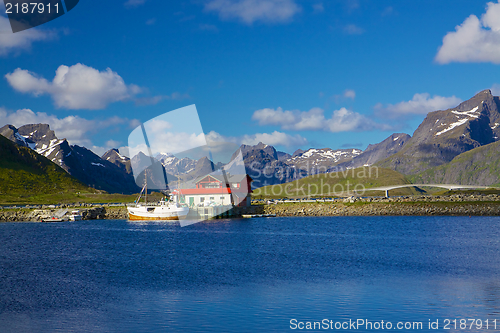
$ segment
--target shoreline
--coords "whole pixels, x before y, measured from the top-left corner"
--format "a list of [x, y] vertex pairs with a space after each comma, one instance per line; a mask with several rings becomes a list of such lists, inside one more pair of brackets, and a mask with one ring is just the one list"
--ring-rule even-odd
[[[462, 216], [500, 216], [500, 195], [474, 195], [468, 196], [458, 195], [443, 197], [408, 197], [386, 198], [357, 198], [353, 197], [337, 199], [331, 201], [301, 202], [278, 202], [253, 205], [249, 207], [235, 207], [233, 213], [237, 218], [244, 214], [273, 214], [278, 217], [319, 216], [428, 216], [439, 215]], [[54, 213], [57, 209], [42, 209], [21, 208], [17, 209], [0, 209], [0, 222], [11, 222], [40, 221], [42, 217], [47, 217]], [[128, 218], [125, 206], [115, 206], [99, 205], [98, 207], [92, 206], [87, 208], [79, 207], [73, 209], [79, 209], [84, 220], [102, 219], [103, 220]], [[71, 210], [72, 206], [67, 208]]]

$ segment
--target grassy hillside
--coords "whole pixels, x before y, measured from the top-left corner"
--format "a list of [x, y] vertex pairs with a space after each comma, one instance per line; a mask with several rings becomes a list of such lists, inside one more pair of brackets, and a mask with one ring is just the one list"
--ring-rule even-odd
[[66, 199], [74, 198], [79, 193], [93, 193], [98, 192], [84, 185], [69, 175], [61, 168], [46, 158], [38, 154], [34, 151], [28, 148], [19, 146], [2, 136], [0, 136], [0, 202], [4, 204], [13, 203], [37, 203], [60, 202]]
[[[283, 184], [262, 187], [255, 190], [252, 197], [256, 199], [265, 198], [287, 198], [322, 197], [330, 197], [354, 195], [354, 191], [359, 195], [384, 195], [383, 191], [369, 191], [369, 188], [391, 185], [406, 184], [410, 184], [410, 181], [401, 174], [393, 170], [374, 167], [361, 167], [340, 172], [321, 174], [307, 177], [287, 183]], [[404, 189], [391, 190], [391, 195], [408, 195], [422, 193], [413, 188], [402, 188]]]
[[409, 177], [414, 182], [460, 184], [479, 185], [500, 187], [500, 141], [470, 150], [457, 156], [450, 162], [444, 165], [438, 167], [430, 168], [423, 172]]

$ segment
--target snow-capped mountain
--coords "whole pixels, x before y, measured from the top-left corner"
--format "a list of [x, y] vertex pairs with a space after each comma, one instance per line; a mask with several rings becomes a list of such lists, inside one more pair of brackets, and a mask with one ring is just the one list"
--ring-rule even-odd
[[112, 163], [120, 168], [130, 174], [132, 172], [130, 158], [121, 154], [120, 153], [118, 149], [110, 149], [101, 156], [102, 159]]
[[101, 158], [86, 148], [75, 145], [70, 145], [66, 139], [58, 139], [55, 134], [47, 124], [32, 124], [19, 127], [18, 129], [11, 125], [6, 125], [0, 129], [0, 133], [16, 143], [30, 148], [59, 166], [86, 185], [112, 193], [135, 193], [139, 190], [134, 181], [132, 176], [114, 164]]
[[173, 175], [177, 175], [186, 174], [191, 172], [195, 170], [198, 161], [185, 157], [180, 159], [169, 153], [161, 153], [155, 156], [156, 159], [161, 162], [167, 172]]
[[341, 149], [335, 150], [328, 148], [318, 149], [312, 148], [300, 153], [295, 152], [293, 156], [288, 159], [284, 160], [286, 164], [297, 169], [306, 170], [310, 175], [327, 172], [338, 171], [336, 167], [339, 163], [345, 162], [351, 160], [362, 153], [362, 150], [356, 149]]
[[500, 114], [499, 110], [500, 102], [499, 97], [493, 96], [490, 90], [483, 90], [470, 99], [451, 109], [438, 111], [430, 112], [416, 130], [411, 138], [401, 151], [381, 163], [381, 165], [395, 170], [405, 174], [414, 174], [419, 173], [431, 167], [435, 167], [449, 162], [458, 155], [475, 148], [495, 142], [500, 138]]

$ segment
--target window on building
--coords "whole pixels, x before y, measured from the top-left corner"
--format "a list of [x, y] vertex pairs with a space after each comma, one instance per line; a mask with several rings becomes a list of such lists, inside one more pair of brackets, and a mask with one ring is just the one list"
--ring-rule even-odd
[[204, 197], [200, 197], [200, 201], [202, 204], [205, 200], [205, 198]]

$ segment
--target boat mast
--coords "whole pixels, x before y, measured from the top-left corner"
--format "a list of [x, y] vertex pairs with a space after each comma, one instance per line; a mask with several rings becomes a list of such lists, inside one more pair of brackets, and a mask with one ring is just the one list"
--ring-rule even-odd
[[145, 204], [147, 204], [147, 171], [146, 169], [145, 176]]

